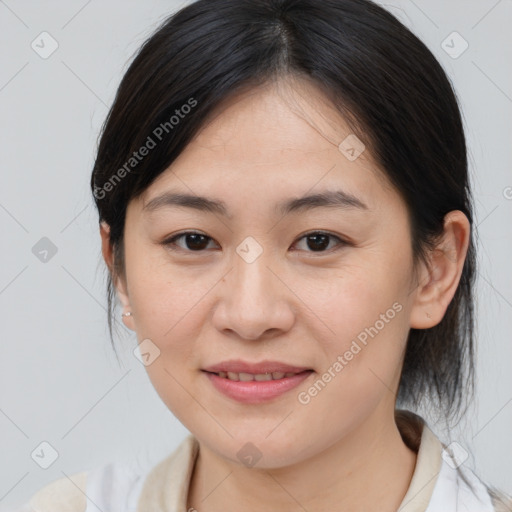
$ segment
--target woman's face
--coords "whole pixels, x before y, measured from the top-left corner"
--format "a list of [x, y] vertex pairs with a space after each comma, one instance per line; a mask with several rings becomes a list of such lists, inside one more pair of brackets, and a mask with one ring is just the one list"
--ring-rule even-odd
[[[410, 235], [407, 212], [402, 199], [384, 180], [367, 150], [362, 148], [350, 130], [314, 87], [304, 82], [281, 82], [278, 88], [269, 86], [244, 93], [229, 101], [160, 177], [137, 199], [128, 205], [125, 230], [126, 295], [121, 299], [134, 316], [124, 319], [127, 326], [136, 331], [153, 385], [168, 408], [207, 448], [234, 462], [249, 464], [259, 458], [258, 467], [278, 467], [304, 460], [350, 438], [353, 448], [392, 423], [396, 391], [415, 298]], [[227, 361], [256, 364], [268, 361], [292, 367], [294, 376], [272, 381], [237, 382], [204, 371], [216, 365], [228, 370]], [[205, 197], [223, 206], [223, 210], [199, 199], [187, 205], [156, 199], [164, 193]], [[190, 231], [201, 235], [182, 236], [166, 245], [173, 236]]]

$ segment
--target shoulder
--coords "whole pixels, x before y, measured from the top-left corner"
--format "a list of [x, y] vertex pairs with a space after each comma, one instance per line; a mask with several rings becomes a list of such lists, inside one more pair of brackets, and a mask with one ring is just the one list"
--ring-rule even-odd
[[417, 453], [417, 462], [410, 486], [399, 510], [403, 512], [447, 512], [447, 510], [489, 512], [512, 512], [512, 497], [484, 483], [471, 468], [463, 464], [464, 460], [459, 460], [455, 443], [447, 446], [441, 442], [421, 417], [409, 411], [403, 410], [396, 410], [395, 415], [396, 422], [405, 444]]
[[448, 490], [447, 484], [450, 480], [454, 485], [454, 490], [453, 495], [456, 499], [455, 504], [463, 510], [476, 510], [484, 512], [512, 512], [512, 498], [499, 490], [485, 483], [470, 467], [465, 467], [449, 447], [444, 447], [443, 454], [443, 463], [440, 475], [440, 483], [439, 487]]
[[46, 485], [35, 493], [22, 507], [14, 512], [85, 512], [91, 505], [94, 510], [118, 510], [129, 511], [134, 509], [134, 503], [141, 484], [140, 473], [132, 464], [124, 462], [115, 462], [96, 467], [92, 469], [61, 478]]
[[[170, 510], [180, 509], [174, 507], [174, 495], [179, 496], [182, 488], [188, 481], [199, 446], [193, 436], [188, 436], [175, 451], [155, 465], [153, 463], [140, 465], [139, 461], [115, 462], [61, 478], [48, 484], [35, 493], [28, 502], [13, 512], [86, 512], [89, 506], [92, 510], [136, 512], [141, 498], [143, 510], [149, 510], [161, 499], [170, 500]], [[151, 507], [145, 506], [151, 501]]]
[[87, 505], [85, 494], [86, 493], [87, 477], [88, 472], [84, 471], [67, 477], [60, 478], [46, 485], [37, 491], [17, 512], [52, 512], [59, 510], [70, 512], [85, 512]]
[[491, 498], [492, 502], [495, 512], [512, 512], [512, 497], [504, 493], [493, 487], [488, 487], [488, 492]]

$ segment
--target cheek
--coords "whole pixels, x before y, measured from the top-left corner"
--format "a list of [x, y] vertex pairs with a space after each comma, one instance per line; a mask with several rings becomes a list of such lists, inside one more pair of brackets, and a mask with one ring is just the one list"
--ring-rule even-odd
[[161, 264], [152, 264], [146, 260], [144, 266], [139, 258], [140, 265], [131, 265], [130, 299], [136, 319], [135, 326], [139, 342], [148, 338], [156, 348], [157, 357], [145, 368], [152, 384], [162, 401], [186, 428], [193, 429], [198, 417], [203, 419], [200, 407], [195, 408], [190, 396], [195, 394], [190, 378], [197, 372], [199, 351], [196, 340], [200, 339], [200, 334], [207, 316], [207, 293], [215, 281], [212, 276], [202, 279], [192, 277], [192, 273], [172, 272], [168, 266]]
[[323, 354], [323, 365], [319, 367], [316, 379], [300, 389], [298, 397], [299, 409], [307, 416], [310, 429], [306, 434], [311, 444], [318, 442], [319, 431], [327, 439], [335, 439], [350, 432], [376, 409], [382, 401], [394, 401], [394, 395], [400, 374], [402, 358], [408, 327], [406, 319], [406, 309], [400, 300], [395, 299], [400, 296], [394, 287], [387, 288], [372, 286], [373, 281], [360, 282], [357, 288], [351, 288], [346, 280], [344, 287], [323, 297], [324, 309], [320, 309], [322, 301], [318, 301], [312, 308], [323, 313], [322, 318], [329, 327], [325, 336], [316, 340], [321, 343]]
[[[324, 356], [324, 367], [321, 371], [329, 373], [324, 377], [327, 381], [333, 374], [337, 377], [331, 379], [334, 385], [328, 384], [331, 388], [339, 388], [337, 392], [348, 393], [372, 394], [375, 385], [393, 387], [399, 371], [409, 328], [405, 301], [407, 286], [405, 278], [391, 278], [392, 273], [384, 269], [406, 268], [398, 261], [385, 260], [382, 254], [378, 263], [346, 267], [343, 272], [323, 286], [318, 284], [307, 294], [308, 287], [303, 287], [304, 301], [310, 309], [320, 318], [321, 322], [316, 322], [324, 334], [319, 339]], [[351, 397], [347, 395], [346, 398], [350, 403]]]
[[196, 340], [201, 339], [201, 331], [207, 319], [208, 292], [218, 279], [211, 275], [201, 276], [191, 270], [178, 272], [160, 258], [152, 260], [144, 249], [138, 250], [134, 248], [127, 263], [127, 274], [129, 281], [130, 302], [134, 313], [134, 325], [139, 343], [145, 340], [151, 340], [147, 344], [157, 356], [145, 368], [154, 387], [164, 403], [185, 423], [187, 419], [179, 413], [190, 406], [190, 396], [186, 391], [192, 372], [197, 372], [199, 352]]
[[[330, 339], [330, 343], [338, 345], [357, 336], [366, 329], [376, 325], [378, 331], [391, 331], [390, 325], [399, 326], [395, 319], [401, 317], [400, 312], [404, 310], [404, 291], [407, 287], [405, 279], [398, 276], [393, 277], [393, 269], [404, 268], [402, 263], [384, 260], [385, 255], [379, 255], [380, 262], [374, 261], [359, 262], [355, 264], [349, 263], [340, 266], [339, 270], [325, 273], [325, 278], [319, 278], [320, 274], [306, 278], [295, 278], [296, 288], [305, 306], [305, 313], [308, 308], [325, 326], [326, 339]], [[364, 333], [360, 339], [364, 341]]]
[[193, 267], [181, 268], [171, 265], [163, 249], [133, 243], [126, 264], [129, 286], [130, 302], [136, 318], [136, 330], [141, 336], [153, 338], [164, 346], [174, 340], [182, 340], [174, 334], [180, 330], [186, 329], [193, 332], [197, 326], [197, 321], [193, 321], [201, 310], [201, 300], [213, 286], [216, 281], [215, 276], [194, 271]]

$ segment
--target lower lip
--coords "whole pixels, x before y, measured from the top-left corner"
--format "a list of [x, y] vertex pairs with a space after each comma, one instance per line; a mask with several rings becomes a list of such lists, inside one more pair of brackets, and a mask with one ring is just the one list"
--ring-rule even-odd
[[227, 396], [240, 402], [247, 403], [256, 404], [271, 400], [287, 392], [296, 387], [311, 375], [314, 371], [305, 371], [291, 376], [276, 380], [264, 381], [234, 381], [227, 378], [219, 377], [216, 373], [205, 372], [206, 376], [210, 379], [215, 388]]

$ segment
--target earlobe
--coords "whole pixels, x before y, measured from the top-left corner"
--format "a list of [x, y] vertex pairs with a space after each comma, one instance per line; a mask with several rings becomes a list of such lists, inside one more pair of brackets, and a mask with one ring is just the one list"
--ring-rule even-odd
[[444, 221], [444, 234], [438, 245], [430, 254], [430, 269], [422, 265], [420, 281], [415, 291], [415, 298], [411, 312], [410, 327], [418, 329], [425, 329], [433, 327], [441, 322], [459, 284], [469, 244], [471, 228], [469, 221], [462, 211], [454, 210], [446, 215]]

